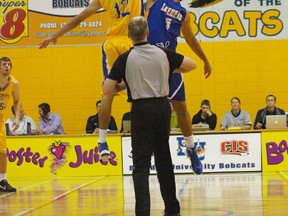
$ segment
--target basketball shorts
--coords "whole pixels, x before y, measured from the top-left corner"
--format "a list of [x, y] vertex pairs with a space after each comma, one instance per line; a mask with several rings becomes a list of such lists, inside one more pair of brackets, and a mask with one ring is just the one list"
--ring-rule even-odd
[[181, 101], [185, 101], [185, 94], [184, 81], [183, 77], [181, 73], [173, 73], [170, 75], [169, 82], [169, 86], [170, 88], [169, 95], [168, 99], [171, 100]]
[[6, 132], [5, 127], [3, 115], [2, 114], [2, 118], [0, 113], [0, 115], [0, 153], [2, 153], [6, 154], [7, 152], [6, 136]]
[[110, 71], [114, 63], [119, 56], [124, 53], [128, 51], [133, 45], [132, 40], [125, 36], [113, 36], [115, 37], [110, 37], [103, 43], [102, 48], [102, 64], [104, 77], [104, 81], [107, 78]]

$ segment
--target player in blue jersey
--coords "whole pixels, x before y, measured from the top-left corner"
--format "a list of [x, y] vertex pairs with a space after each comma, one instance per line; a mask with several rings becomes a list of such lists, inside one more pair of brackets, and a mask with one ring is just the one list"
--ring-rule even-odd
[[[149, 37], [148, 39], [149, 43], [175, 50], [177, 46], [177, 37], [180, 36], [181, 30], [186, 41], [186, 42], [192, 50], [204, 63], [204, 75], [206, 79], [210, 76], [212, 69], [210, 64], [206, 56], [194, 34], [191, 26], [189, 13], [186, 10], [180, 3], [181, 0], [147, 0], [146, 6], [146, 10], [149, 10], [148, 17], [149, 33]], [[187, 146], [187, 155], [191, 161], [193, 170], [197, 174], [201, 174], [203, 170], [202, 164], [198, 157], [196, 149], [193, 140], [192, 125], [190, 116], [187, 110], [185, 99], [185, 92], [183, 79], [181, 73], [172, 73], [170, 79], [170, 91], [169, 96], [171, 100], [173, 107], [177, 114], [177, 118]]]

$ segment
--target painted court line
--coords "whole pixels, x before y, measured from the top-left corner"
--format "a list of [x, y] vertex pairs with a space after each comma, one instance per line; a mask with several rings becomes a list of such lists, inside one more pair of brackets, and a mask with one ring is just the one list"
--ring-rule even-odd
[[287, 175], [282, 172], [278, 172], [278, 173], [283, 180], [288, 184], [288, 179]]
[[190, 180], [186, 179], [184, 184], [182, 184], [182, 187], [178, 190], [177, 197], [181, 197], [183, 193], [184, 192], [187, 185], [188, 185], [189, 181]]
[[20, 212], [20, 213], [14, 215], [17, 216], [24, 215], [28, 213], [30, 213], [34, 210], [35, 210], [39, 209], [56, 201], [61, 199], [69, 194], [70, 194], [81, 189], [98, 181], [101, 180], [107, 176], [104, 176], [99, 178], [82, 185], [79, 186], [64, 193], [58, 196], [57, 196], [51, 200], [48, 201], [38, 206], [33, 208], [29, 208]]
[[42, 182], [32, 185], [25, 187], [19, 190], [18, 189], [16, 193], [14, 192], [8, 193], [3, 194], [5, 195], [0, 196], [0, 200], [3, 196], [4, 197], [14, 194], [17, 194], [17, 192], [25, 190], [36, 186], [44, 184], [51, 181], [51, 179], [43, 182]]

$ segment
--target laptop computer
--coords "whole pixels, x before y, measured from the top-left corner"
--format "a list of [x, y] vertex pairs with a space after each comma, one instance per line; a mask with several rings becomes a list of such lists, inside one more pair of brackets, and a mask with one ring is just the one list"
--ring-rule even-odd
[[25, 134], [14, 134], [10, 131], [10, 127], [8, 123], [5, 123], [6, 135], [9, 136], [22, 136], [31, 135], [35, 135], [35, 133], [33, 133], [31, 127], [31, 123], [29, 122], [27, 122], [27, 133]]
[[123, 120], [123, 133], [131, 133], [131, 120]]
[[283, 129], [287, 128], [287, 119], [286, 115], [270, 115], [266, 116], [266, 128], [269, 129]]
[[200, 123], [198, 124], [192, 124], [192, 127], [193, 131], [203, 131], [210, 130], [209, 125], [207, 124]]

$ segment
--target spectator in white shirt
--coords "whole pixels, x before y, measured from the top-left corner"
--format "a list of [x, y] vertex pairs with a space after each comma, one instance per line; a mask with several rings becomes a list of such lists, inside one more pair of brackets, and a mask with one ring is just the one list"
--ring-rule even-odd
[[251, 118], [250, 120], [250, 115], [244, 110], [241, 109], [240, 106], [241, 103], [239, 98], [237, 97], [233, 97], [231, 100], [231, 105], [232, 107], [231, 111], [226, 112], [224, 115], [220, 124], [220, 129], [222, 130], [226, 130], [230, 128], [230, 129], [234, 127], [234, 128], [238, 128], [242, 130], [250, 130], [252, 125]]
[[[15, 117], [15, 113], [12, 105], [11, 110], [13, 114], [14, 115], [5, 121], [6, 127], [8, 126], [9, 128], [9, 134], [6, 135], [29, 135], [29, 133], [34, 133], [32, 132], [35, 131], [36, 127], [34, 120], [29, 116], [25, 115], [24, 111], [22, 106], [21, 105], [20, 114], [20, 118], [19, 127], [17, 130], [13, 131], [12, 130], [12, 124], [14, 121]], [[30, 132], [29, 132], [29, 128], [27, 133], [27, 127], [29, 123], [31, 127]]]

